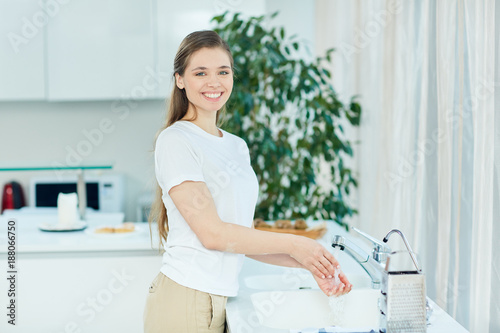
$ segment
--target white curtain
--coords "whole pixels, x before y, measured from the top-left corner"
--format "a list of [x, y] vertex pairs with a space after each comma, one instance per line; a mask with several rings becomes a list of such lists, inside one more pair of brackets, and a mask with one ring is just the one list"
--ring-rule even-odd
[[[360, 142], [355, 152], [359, 183], [356, 204], [360, 213], [351, 223], [381, 239], [391, 228], [399, 228], [405, 233], [425, 268], [428, 295], [460, 323], [472, 332], [483, 333], [500, 332], [500, 252], [497, 247], [500, 242], [500, 4], [492, 0], [435, 0], [405, 1], [359, 0], [355, 1], [333, 0], [317, 0], [317, 53], [322, 54], [327, 48], [336, 47], [333, 68], [333, 83], [341, 97], [347, 102], [350, 96], [358, 94], [363, 109], [362, 126], [352, 130], [352, 137]], [[391, 239], [393, 249], [402, 246]]]

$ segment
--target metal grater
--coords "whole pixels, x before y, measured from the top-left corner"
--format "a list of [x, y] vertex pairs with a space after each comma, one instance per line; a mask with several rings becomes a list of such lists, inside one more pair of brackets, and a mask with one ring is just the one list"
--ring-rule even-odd
[[382, 275], [382, 285], [381, 290], [382, 296], [379, 303], [381, 314], [381, 328], [380, 332], [393, 333], [425, 333], [427, 329], [426, 306], [426, 299], [425, 276], [420, 268], [415, 255], [411, 249], [404, 236], [399, 230], [395, 229], [384, 238], [384, 243], [392, 232], [396, 232], [400, 234], [407, 248], [416, 270], [406, 271], [390, 271], [388, 269], [391, 256], [387, 258], [386, 268]]
[[426, 307], [425, 276], [416, 272], [387, 272], [384, 277], [383, 285], [387, 287], [383, 298], [385, 304], [383, 312], [385, 315], [385, 325], [387, 333], [426, 333]]

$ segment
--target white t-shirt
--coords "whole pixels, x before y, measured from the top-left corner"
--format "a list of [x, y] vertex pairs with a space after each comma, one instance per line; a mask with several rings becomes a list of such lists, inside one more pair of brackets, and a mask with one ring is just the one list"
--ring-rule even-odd
[[157, 139], [155, 151], [155, 167], [156, 177], [163, 192], [162, 198], [167, 211], [169, 228], [161, 270], [165, 275], [183, 286], [209, 293], [226, 296], [236, 296], [238, 289], [238, 277], [243, 260], [243, 255], [206, 249], [184, 219], [175, 206], [168, 193], [171, 188], [185, 181], [201, 181], [205, 182], [213, 197], [219, 217], [225, 222], [251, 227], [258, 195], [258, 181], [250, 163], [249, 150], [244, 140], [223, 130], [222, 137], [211, 135], [193, 123], [186, 121], [178, 121], [161, 132]]

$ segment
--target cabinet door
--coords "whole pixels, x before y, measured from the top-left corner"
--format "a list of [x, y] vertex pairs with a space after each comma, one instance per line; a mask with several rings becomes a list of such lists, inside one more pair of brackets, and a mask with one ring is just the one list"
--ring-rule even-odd
[[178, 48], [182, 40], [188, 33], [198, 30], [210, 29], [209, 22], [214, 13], [212, 1], [200, 0], [181, 1], [163, 0], [158, 0], [157, 4], [158, 8], [157, 13], [158, 41], [158, 65], [159, 77], [163, 78], [159, 91], [160, 97], [170, 97], [170, 93], [173, 86], [173, 61]]
[[154, 0], [87, 0], [69, 2], [47, 23], [47, 46], [48, 100], [88, 100], [111, 99], [142, 99], [157, 95], [158, 85], [155, 74], [154, 46], [155, 30], [152, 18]]
[[180, 44], [185, 36], [194, 31], [212, 29], [213, 25], [210, 21], [215, 15], [219, 15], [228, 10], [230, 13], [239, 12], [246, 16], [254, 16], [263, 15], [266, 11], [266, 5], [265, 0], [254, 0], [250, 1], [236, 0], [190, 0], [186, 1], [164, 0], [157, 0], [157, 8], [158, 45], [157, 49], [158, 59], [158, 66], [160, 86], [158, 97], [163, 98], [170, 97], [171, 90], [173, 86], [173, 63], [175, 55]]
[[46, 17], [39, 4], [39, 0], [0, 0], [0, 100], [40, 100], [45, 98], [44, 85], [43, 23]]

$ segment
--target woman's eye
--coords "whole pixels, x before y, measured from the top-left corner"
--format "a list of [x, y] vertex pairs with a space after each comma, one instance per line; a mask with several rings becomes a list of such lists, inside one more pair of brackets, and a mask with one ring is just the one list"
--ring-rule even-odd
[[228, 75], [231, 74], [227, 71], [222, 71], [218, 74], [223, 75]]
[[206, 74], [203, 72], [199, 72], [194, 75], [196, 76], [203, 76]]

